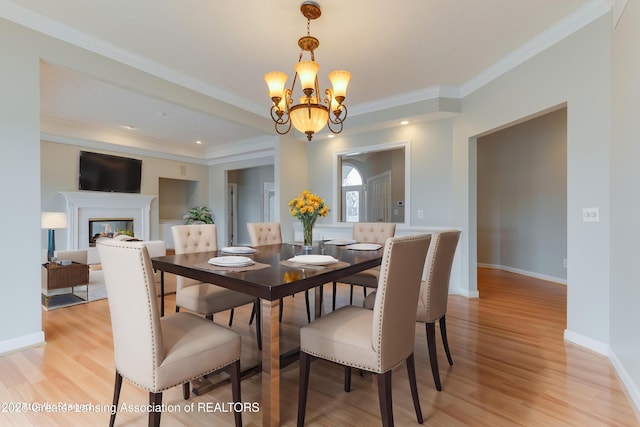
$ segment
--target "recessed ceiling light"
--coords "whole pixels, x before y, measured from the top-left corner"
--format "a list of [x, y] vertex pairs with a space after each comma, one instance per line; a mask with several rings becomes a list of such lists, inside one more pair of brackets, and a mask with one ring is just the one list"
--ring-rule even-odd
[[333, 138], [336, 136], [334, 134], [331, 134], [327, 135], [327, 138]]
[[123, 128], [130, 130], [135, 130], [136, 128], [134, 126], [128, 125], [122, 125]]
[[409, 121], [408, 120], [404, 120], [400, 122], [401, 125], [405, 125], [409, 124]]
[[204, 143], [200, 140], [197, 140], [196, 143], [197, 144], [201, 144]]

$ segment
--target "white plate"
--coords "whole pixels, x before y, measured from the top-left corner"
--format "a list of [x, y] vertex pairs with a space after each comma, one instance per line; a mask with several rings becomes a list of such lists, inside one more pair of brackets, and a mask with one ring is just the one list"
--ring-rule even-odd
[[367, 251], [377, 250], [381, 248], [382, 246], [378, 244], [364, 243], [356, 243], [358, 244], [354, 244], [347, 246], [347, 249], [358, 250], [369, 250]]
[[227, 267], [239, 267], [246, 266], [254, 264], [253, 260], [247, 257], [241, 256], [220, 256], [209, 259], [208, 263], [213, 265]]
[[325, 265], [334, 263], [339, 261], [338, 260], [328, 255], [299, 255], [289, 259], [288, 261], [292, 262], [297, 263], [312, 265]]
[[223, 247], [221, 250], [222, 252], [227, 253], [244, 254], [248, 254], [255, 253], [256, 249], [250, 247], [240, 246], [233, 246], [231, 247]]
[[335, 239], [337, 240], [333, 240], [325, 241], [324, 243], [329, 245], [333, 245], [340, 246], [348, 245], [356, 243], [356, 240], [351, 239], [343, 240], [339, 240]]

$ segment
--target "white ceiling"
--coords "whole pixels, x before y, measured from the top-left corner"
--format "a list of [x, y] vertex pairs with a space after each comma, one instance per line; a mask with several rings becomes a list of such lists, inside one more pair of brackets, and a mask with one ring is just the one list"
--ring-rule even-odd
[[[262, 74], [278, 69], [291, 75], [299, 54], [297, 39], [306, 33], [306, 19], [298, 12], [301, 1], [279, 0], [210, 1], [194, 0], [0, 0], [0, 16], [97, 52], [248, 111], [260, 121], [260, 125], [243, 126], [184, 105], [177, 105], [106, 83], [74, 71], [47, 64], [42, 65], [41, 110], [44, 132], [84, 140], [99, 141], [203, 158], [211, 155], [221, 145], [275, 135], [274, 131], [264, 126], [270, 104]], [[319, 0], [323, 15], [311, 23], [311, 34], [321, 40], [316, 55], [321, 77], [334, 69], [347, 69], [354, 74], [346, 97], [350, 118], [386, 107], [399, 105], [436, 96], [460, 97], [554, 41], [567, 35], [604, 13], [610, 6], [608, 0], [405, 0], [394, 2], [374, 0]], [[124, 125], [134, 126], [135, 130], [124, 129]], [[320, 79], [321, 87], [327, 87], [326, 81]], [[345, 124], [345, 131], [349, 130], [349, 118]]]

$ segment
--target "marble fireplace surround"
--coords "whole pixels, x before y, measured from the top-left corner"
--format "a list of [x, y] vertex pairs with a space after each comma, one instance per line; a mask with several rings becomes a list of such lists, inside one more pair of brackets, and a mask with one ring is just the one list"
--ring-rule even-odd
[[89, 248], [89, 218], [133, 218], [134, 236], [142, 240], [150, 240], [150, 233], [151, 229], [150, 218], [151, 202], [156, 196], [150, 195], [85, 191], [77, 192], [60, 192], [66, 200], [68, 226], [66, 231], [68, 249], [90, 249], [91, 253], [96, 248]]

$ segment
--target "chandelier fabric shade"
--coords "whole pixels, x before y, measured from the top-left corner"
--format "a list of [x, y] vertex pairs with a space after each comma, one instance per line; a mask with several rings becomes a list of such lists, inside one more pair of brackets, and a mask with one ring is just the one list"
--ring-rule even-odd
[[[319, 40], [310, 35], [310, 19], [317, 19], [321, 14], [319, 5], [311, 1], [305, 1], [300, 8], [301, 12], [307, 19], [307, 35], [302, 37], [298, 41], [298, 46], [302, 49], [298, 61], [295, 65], [295, 72], [292, 84], [290, 88], [285, 87], [288, 78], [285, 72], [275, 71], [266, 73], [264, 77], [272, 103], [270, 113], [275, 125], [276, 132], [282, 135], [288, 133], [292, 126], [299, 131], [306, 134], [308, 141], [312, 140], [313, 135], [327, 126], [332, 133], [340, 133], [343, 128], [343, 123], [347, 116], [347, 108], [344, 102], [348, 85], [351, 78], [351, 73], [344, 70], [331, 71], [328, 76], [332, 86], [324, 91], [324, 99], [320, 90], [318, 79], [318, 73], [320, 66], [315, 60], [314, 50], [319, 46]], [[294, 89], [298, 80], [303, 94], [294, 106]], [[302, 60], [305, 53], [309, 54], [310, 60]]]
[[64, 212], [41, 212], [41, 228], [46, 229], [58, 229], [67, 227], [67, 214]]

